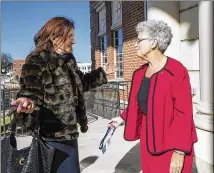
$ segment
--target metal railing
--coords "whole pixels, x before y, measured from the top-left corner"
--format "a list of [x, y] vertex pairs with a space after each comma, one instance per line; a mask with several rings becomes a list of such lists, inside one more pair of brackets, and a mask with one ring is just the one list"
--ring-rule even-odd
[[[90, 123], [96, 120], [98, 116], [109, 119], [120, 115], [122, 111], [126, 108], [127, 104], [127, 98], [128, 98], [131, 81], [122, 81], [118, 82], [112, 81], [105, 85], [98, 87], [97, 88], [85, 93], [85, 100], [87, 115]], [[10, 104], [12, 100], [14, 100], [18, 91], [18, 89], [9, 89], [3, 88], [5, 89], [1, 89], [1, 135], [5, 135], [5, 134], [10, 123], [13, 118], [13, 116], [9, 117], [6, 116], [7, 112], [10, 110], [11, 106]], [[18, 134], [16, 135], [26, 135], [27, 133], [27, 129], [25, 128], [18, 128], [16, 133]]]
[[[7, 129], [13, 119], [13, 115], [11, 116], [6, 116], [7, 112], [11, 109], [11, 105], [10, 104], [16, 97], [16, 95], [18, 91], [18, 89], [8, 89], [4, 88], [2, 89], [1, 90], [1, 135], [5, 135], [7, 131]], [[18, 127], [16, 130], [16, 134], [19, 135], [25, 135], [27, 132], [26, 128], [22, 128]]]
[[116, 81], [112, 81], [105, 85], [103, 85], [97, 88], [92, 90], [85, 95], [87, 112], [96, 115], [100, 116], [104, 118], [110, 119], [114, 117], [119, 116], [124, 109], [126, 108], [127, 104], [127, 103], [131, 81], [122, 81], [118, 82]]

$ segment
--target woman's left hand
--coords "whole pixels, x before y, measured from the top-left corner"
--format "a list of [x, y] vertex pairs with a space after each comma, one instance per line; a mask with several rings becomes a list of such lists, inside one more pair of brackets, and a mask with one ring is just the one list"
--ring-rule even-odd
[[109, 67], [109, 64], [107, 63], [104, 68], [104, 69], [106, 73], [106, 75], [112, 74], [112, 73], [116, 72], [118, 68], [113, 67]]
[[183, 166], [184, 162], [184, 158], [185, 156], [184, 154], [180, 154], [175, 151], [174, 152], [172, 155], [170, 166], [170, 171], [168, 172], [173, 173], [181, 173], [182, 171]]

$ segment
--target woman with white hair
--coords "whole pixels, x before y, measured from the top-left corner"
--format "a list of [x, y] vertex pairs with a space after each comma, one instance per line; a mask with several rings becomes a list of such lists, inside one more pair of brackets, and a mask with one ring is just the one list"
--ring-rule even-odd
[[194, 152], [193, 145], [197, 140], [196, 130], [193, 120], [191, 89], [189, 77], [187, 69], [178, 61], [172, 58], [165, 56], [164, 54], [173, 37], [171, 31], [171, 29], [164, 21], [153, 20], [141, 22], [137, 25], [136, 30], [138, 34], [136, 46], [137, 48], [137, 55], [141, 58], [147, 61], [147, 63], [143, 65], [133, 73], [132, 83], [130, 92], [128, 105], [120, 117], [113, 118], [108, 124], [117, 128], [125, 120], [125, 127], [124, 138], [128, 141], [132, 141], [140, 139], [141, 156], [143, 173], [191, 173]]

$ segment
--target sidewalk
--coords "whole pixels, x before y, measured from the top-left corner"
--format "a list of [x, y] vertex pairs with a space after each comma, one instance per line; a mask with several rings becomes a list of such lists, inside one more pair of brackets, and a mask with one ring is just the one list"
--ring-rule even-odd
[[[107, 129], [108, 120], [101, 117], [100, 116], [97, 120], [89, 124], [89, 131], [85, 134], [80, 133], [79, 142], [79, 159], [80, 161], [81, 173], [140, 173], [141, 168], [140, 164], [139, 151], [139, 146], [138, 141], [134, 142], [126, 142], [123, 138], [124, 126], [119, 127], [115, 132], [111, 140], [111, 144], [105, 154], [102, 154], [101, 150], [99, 150], [99, 146], [100, 142], [104, 135]], [[31, 137], [17, 137], [17, 145], [19, 149], [24, 147], [30, 145], [31, 141]]]
[[80, 134], [79, 143], [80, 165], [81, 165], [82, 173], [139, 173], [141, 169], [140, 163], [139, 152], [139, 146], [138, 141], [134, 142], [126, 142], [123, 138], [124, 126], [119, 127], [115, 132], [111, 140], [111, 144], [105, 154], [102, 154], [101, 150], [99, 150], [99, 146], [100, 142], [104, 135], [107, 129], [108, 120], [103, 118], [99, 117], [99, 119], [93, 123], [89, 124], [89, 129], [87, 134]]
[[[115, 132], [111, 140], [111, 144], [105, 154], [102, 154], [101, 150], [99, 150], [99, 146], [100, 142], [104, 135], [107, 129], [108, 120], [100, 117], [95, 121], [90, 121], [88, 133], [84, 134], [80, 133], [79, 142], [79, 158], [81, 170], [81, 173], [141, 173], [140, 153], [139, 146], [139, 141], [128, 142], [123, 139], [124, 126], [119, 127]], [[22, 148], [31, 144], [31, 137], [17, 137], [17, 144], [18, 148]], [[201, 172], [196, 170], [195, 162], [194, 164], [193, 173], [209, 173], [205, 171]], [[198, 166], [203, 165], [198, 162]]]

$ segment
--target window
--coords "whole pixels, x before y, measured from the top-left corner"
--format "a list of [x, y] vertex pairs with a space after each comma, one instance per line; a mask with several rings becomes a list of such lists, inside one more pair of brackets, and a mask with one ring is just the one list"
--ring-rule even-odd
[[121, 24], [122, 26], [122, 2], [120, 1], [113, 1], [112, 4], [112, 24], [111, 28], [112, 30], [120, 26]]
[[105, 7], [103, 8], [99, 11], [99, 35], [98, 33], [99, 36], [103, 34], [105, 34], [106, 30], [106, 8]]
[[115, 74], [115, 77], [119, 79], [123, 79], [124, 77], [123, 59], [123, 37], [122, 28], [119, 29], [114, 32], [114, 45], [115, 53], [114, 51], [115, 57], [115, 63], [117, 70]]
[[107, 62], [107, 40], [106, 35], [105, 35], [101, 37], [101, 66], [105, 68], [103, 69], [105, 69]]
[[14, 72], [16, 72], [16, 69], [14, 69]]
[[20, 64], [20, 69], [22, 66], [22, 64]]

